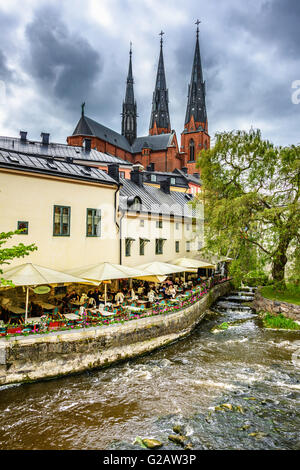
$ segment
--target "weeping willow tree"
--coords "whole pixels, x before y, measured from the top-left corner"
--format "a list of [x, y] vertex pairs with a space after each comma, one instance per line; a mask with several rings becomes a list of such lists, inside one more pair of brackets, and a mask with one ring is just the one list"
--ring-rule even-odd
[[251, 129], [249, 132], [237, 131], [217, 133], [215, 147], [201, 152], [198, 162], [201, 173], [203, 188], [200, 198], [204, 204], [206, 244], [207, 248], [237, 259], [235, 264], [245, 271], [269, 264], [273, 281], [284, 282], [285, 269], [289, 256], [292, 263], [295, 251], [290, 248], [299, 246], [300, 236], [299, 228], [300, 224], [299, 198], [300, 194], [300, 146], [276, 147], [268, 141], [262, 139], [260, 131]]

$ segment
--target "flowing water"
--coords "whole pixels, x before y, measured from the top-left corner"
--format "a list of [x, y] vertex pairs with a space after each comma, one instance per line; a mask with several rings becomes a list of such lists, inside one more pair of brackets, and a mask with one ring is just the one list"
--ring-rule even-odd
[[[139, 445], [133, 443], [136, 437], [152, 437], [162, 441], [165, 449], [178, 449], [177, 445], [167, 439], [174, 425], [179, 425], [194, 449], [299, 449], [299, 431], [300, 427], [299, 408], [300, 386], [299, 366], [300, 362], [300, 333], [295, 331], [277, 331], [263, 329], [258, 318], [244, 302], [252, 299], [249, 291], [232, 293], [227, 297], [219, 299], [205, 319], [190, 336], [152, 354], [105, 369], [45, 382], [0, 388], [0, 449], [140, 449]], [[212, 329], [226, 321], [230, 327], [224, 330]]]

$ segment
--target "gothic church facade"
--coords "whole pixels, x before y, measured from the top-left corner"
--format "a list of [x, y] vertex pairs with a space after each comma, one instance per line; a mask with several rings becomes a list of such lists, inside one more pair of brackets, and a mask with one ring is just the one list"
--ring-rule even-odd
[[191, 79], [189, 85], [186, 112], [180, 146], [175, 131], [171, 129], [171, 122], [169, 110], [169, 102], [164, 63], [162, 31], [161, 33], [160, 50], [155, 87], [153, 94], [152, 105], [148, 135], [137, 137], [137, 105], [134, 95], [134, 85], [132, 65], [132, 51], [130, 47], [127, 81], [125, 97], [122, 108], [121, 134], [86, 116], [82, 106], [82, 114], [72, 135], [67, 138], [68, 144], [74, 146], [87, 146], [96, 150], [116, 156], [135, 164], [139, 163], [145, 168], [150, 168], [154, 171], [163, 172], [172, 172], [176, 170], [182, 170], [191, 175], [196, 175], [199, 171], [196, 166], [197, 157], [200, 151], [210, 147], [210, 137], [208, 133], [208, 124], [205, 99], [206, 92], [203, 77], [199, 41], [199, 21], [197, 21], [196, 41], [192, 68]]

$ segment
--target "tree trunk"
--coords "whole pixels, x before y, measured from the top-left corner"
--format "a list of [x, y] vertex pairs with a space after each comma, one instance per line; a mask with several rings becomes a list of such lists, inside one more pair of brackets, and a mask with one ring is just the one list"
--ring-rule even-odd
[[277, 251], [274, 257], [273, 256], [272, 272], [272, 276], [274, 281], [276, 282], [280, 282], [284, 281], [285, 271], [285, 267], [287, 262], [287, 258], [286, 253], [290, 242], [290, 238], [289, 237], [280, 240], [278, 246]]

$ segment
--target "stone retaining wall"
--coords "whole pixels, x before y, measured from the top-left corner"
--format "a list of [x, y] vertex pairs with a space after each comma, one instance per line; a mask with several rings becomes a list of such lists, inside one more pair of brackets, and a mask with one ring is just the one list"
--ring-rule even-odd
[[0, 338], [0, 385], [33, 381], [52, 378], [80, 372], [89, 369], [104, 367], [120, 361], [135, 357], [152, 351], [187, 335], [203, 318], [207, 309], [219, 296], [223, 295], [231, 289], [230, 281], [228, 281], [215, 287], [197, 303], [178, 312], [134, 320], [122, 324], [56, 332], [43, 335], [35, 335], [24, 337]]
[[300, 305], [293, 304], [285, 302], [280, 301], [276, 301], [263, 297], [260, 293], [258, 289], [251, 306], [257, 311], [265, 311], [271, 313], [275, 315], [281, 313], [286, 317], [291, 319], [300, 321]]

